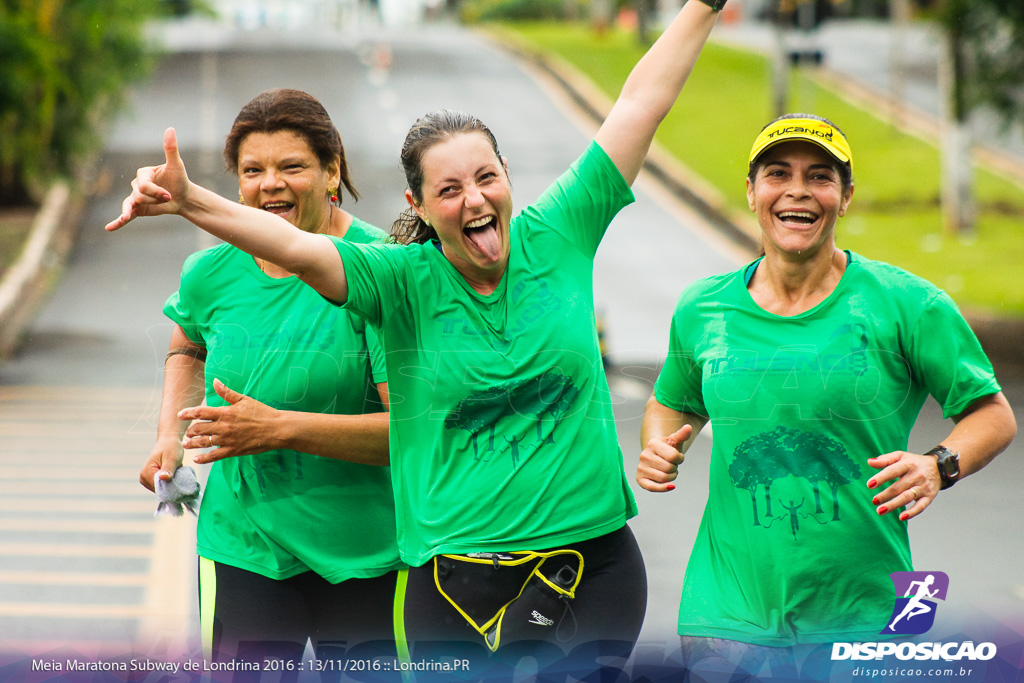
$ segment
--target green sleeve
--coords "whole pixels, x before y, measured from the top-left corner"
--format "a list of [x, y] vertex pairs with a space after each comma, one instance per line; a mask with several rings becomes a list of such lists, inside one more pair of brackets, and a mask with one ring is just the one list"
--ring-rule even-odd
[[531, 218], [534, 225], [547, 227], [558, 233], [592, 259], [609, 224], [621, 209], [634, 201], [634, 196], [628, 184], [604, 150], [595, 142], [591, 142], [586, 151], [533, 204], [523, 211], [523, 216]]
[[370, 359], [372, 379], [375, 385], [388, 382], [386, 369], [384, 348], [380, 338], [379, 331], [375, 326], [367, 323], [365, 327], [365, 336]]
[[166, 301], [163, 307], [164, 314], [174, 322], [180, 326], [190, 341], [201, 346], [207, 345], [199, 327], [200, 320], [196, 319], [196, 311], [194, 305], [196, 301], [193, 282], [194, 278], [193, 273], [198, 262], [200, 254], [192, 254], [185, 262], [180, 279], [179, 290], [173, 293]]
[[362, 244], [350, 243], [334, 237], [330, 237], [338, 250], [343, 262], [348, 288], [348, 300], [342, 307], [359, 316], [372, 325], [379, 326], [385, 323], [388, 307], [404, 299], [402, 276], [397, 256], [401, 251], [411, 248], [394, 245]]
[[949, 296], [940, 291], [928, 303], [910, 335], [908, 357], [914, 373], [942, 407], [944, 417], [949, 418], [960, 414], [978, 399], [1000, 391], [992, 366], [975, 335]]
[[663, 405], [678, 411], [703, 416], [708, 416], [702, 393], [702, 368], [695, 358], [695, 350], [689, 342], [687, 330], [690, 325], [685, 322], [687, 310], [680, 305], [673, 316], [670, 333], [669, 350], [666, 360], [655, 384], [654, 393], [656, 400]]

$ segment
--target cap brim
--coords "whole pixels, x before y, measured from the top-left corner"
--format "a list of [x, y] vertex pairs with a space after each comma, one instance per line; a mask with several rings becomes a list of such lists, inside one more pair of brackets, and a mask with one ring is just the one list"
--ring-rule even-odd
[[841, 163], [850, 164], [850, 158], [840, 150], [814, 137], [805, 135], [792, 135], [784, 138], [767, 141], [759, 147], [752, 150], [750, 161], [751, 164], [766, 151], [783, 143], [795, 141], [805, 141], [810, 142], [818, 146], [824, 150], [831, 156]]
[[756, 138], [748, 160], [748, 165], [752, 165], [766, 150], [787, 141], [806, 141], [817, 145], [839, 162], [845, 164], [852, 164], [852, 153], [847, 140], [839, 130], [825, 121], [808, 118], [788, 118], [775, 121], [764, 128]]

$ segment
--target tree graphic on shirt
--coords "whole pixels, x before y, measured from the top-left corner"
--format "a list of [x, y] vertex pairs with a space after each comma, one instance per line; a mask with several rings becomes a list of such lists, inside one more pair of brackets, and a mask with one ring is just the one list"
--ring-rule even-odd
[[[557, 420], [569, 411], [580, 391], [568, 376], [558, 371], [547, 371], [530, 379], [500, 384], [472, 394], [460, 401], [446, 416], [444, 424], [446, 429], [460, 429], [470, 433], [475, 459], [482, 462], [491, 462], [495, 452], [495, 432], [502, 417], [512, 414], [535, 417], [538, 445], [554, 443], [553, 429], [544, 438], [543, 421], [549, 417]], [[517, 466], [519, 461], [519, 445], [525, 438], [513, 435], [513, 439], [505, 438], [506, 443], [513, 456], [513, 466]], [[482, 450], [478, 443], [478, 435], [487, 430], [487, 441]]]
[[748, 491], [751, 498], [754, 526], [760, 526], [757, 503], [757, 491], [759, 487], [764, 486], [764, 497], [767, 517], [771, 517], [771, 485], [777, 476], [765, 455], [772, 452], [774, 445], [771, 439], [771, 432], [747, 438], [734, 452], [734, 459], [728, 470], [730, 476], [737, 487]]
[[518, 414], [535, 416], [538, 443], [542, 445], [554, 443], [553, 430], [544, 438], [542, 429], [544, 419], [549, 416], [556, 420], [568, 411], [579, 394], [579, 390], [568, 376], [556, 370], [545, 372], [535, 378], [519, 383], [510, 395], [510, 403]]
[[[445, 418], [444, 425], [446, 429], [460, 429], [471, 433], [475, 460], [489, 463], [495, 450], [495, 431], [499, 418], [509, 410], [510, 383], [490, 387], [482, 391], [471, 394], [458, 403]], [[478, 434], [485, 428], [488, 432], [487, 443], [482, 455], [478, 445]]]
[[840, 521], [838, 491], [839, 487], [855, 480], [860, 476], [860, 465], [851, 459], [837, 442], [829, 439], [832, 450], [830, 454], [836, 457], [830, 458], [822, 480], [830, 487], [833, 501], [833, 510], [832, 521]]
[[[742, 442], [733, 452], [733, 459], [727, 470], [735, 486], [747, 491], [751, 498], [754, 526], [769, 527], [776, 519], [791, 518], [795, 512], [789, 509], [779, 517], [773, 516], [771, 488], [775, 482], [786, 477], [805, 479], [813, 491], [814, 511], [803, 514], [821, 523], [840, 520], [838, 488], [857, 479], [861, 469], [838, 441], [817, 433], [780, 426], [770, 431], [755, 435]], [[830, 520], [819, 517], [825, 514], [821, 493], [822, 482], [829, 487], [832, 497], [832, 514]], [[758, 515], [758, 488], [763, 490], [764, 516]], [[795, 524], [793, 530], [795, 539], [797, 530]]]

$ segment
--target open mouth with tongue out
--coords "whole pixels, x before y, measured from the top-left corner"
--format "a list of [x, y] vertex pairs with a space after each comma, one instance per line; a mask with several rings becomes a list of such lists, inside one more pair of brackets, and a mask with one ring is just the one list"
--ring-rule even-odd
[[463, 232], [471, 243], [490, 260], [498, 260], [501, 256], [501, 242], [498, 230], [498, 221], [496, 216], [490, 215], [471, 221], [463, 228]]

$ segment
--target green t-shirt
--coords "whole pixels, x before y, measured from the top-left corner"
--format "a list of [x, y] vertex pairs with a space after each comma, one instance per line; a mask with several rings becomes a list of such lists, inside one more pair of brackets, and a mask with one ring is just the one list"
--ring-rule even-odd
[[[260, 271], [252, 257], [227, 244], [190, 255], [183, 269], [180, 288], [166, 303], [163, 312], [183, 329], [190, 339], [208, 350], [205, 370], [207, 403], [212, 406], [226, 405], [211, 387], [215, 377], [230, 387], [281, 410], [358, 415], [383, 410], [373, 382], [386, 382], [379, 343], [372, 329], [362, 320], [331, 305], [296, 277], [272, 278]], [[288, 450], [277, 450], [257, 455], [225, 459], [212, 464], [198, 520], [198, 553], [206, 558], [281, 580], [312, 569], [330, 582], [378, 576], [402, 566], [397, 553], [394, 504], [389, 468], [354, 464]], [[387, 234], [357, 219], [345, 234], [344, 242], [380, 243]]]
[[709, 498], [685, 575], [678, 627], [681, 635], [717, 637], [773, 646], [797, 643], [878, 639], [895, 603], [889, 573], [912, 570], [907, 525], [894, 513], [879, 517], [865, 482], [877, 471], [867, 465], [867, 458], [907, 448], [910, 431], [929, 393], [937, 399], [947, 417], [959, 414], [977, 399], [1000, 391], [991, 367], [975, 337], [949, 297], [931, 284], [896, 267], [850, 254], [848, 267], [834, 292], [819, 305], [799, 315], [784, 318], [764, 311], [752, 299], [745, 284], [757, 261], [739, 271], [698, 281], [682, 293], [672, 321], [669, 356], [654, 389], [657, 401], [673, 409], [709, 417], [713, 428]]
[[606, 228], [618, 211], [634, 199], [629, 188], [605, 152], [594, 144], [533, 204], [512, 219], [510, 262], [497, 290], [488, 296], [475, 292], [441, 253], [438, 243], [400, 247], [367, 247], [336, 241], [349, 280], [348, 308], [380, 328], [387, 356], [391, 410], [390, 454], [397, 506], [399, 549], [405, 562], [417, 567], [436, 554], [548, 548], [602, 535], [622, 527], [637, 510], [627, 483], [596, 333], [592, 280], [594, 254]]

